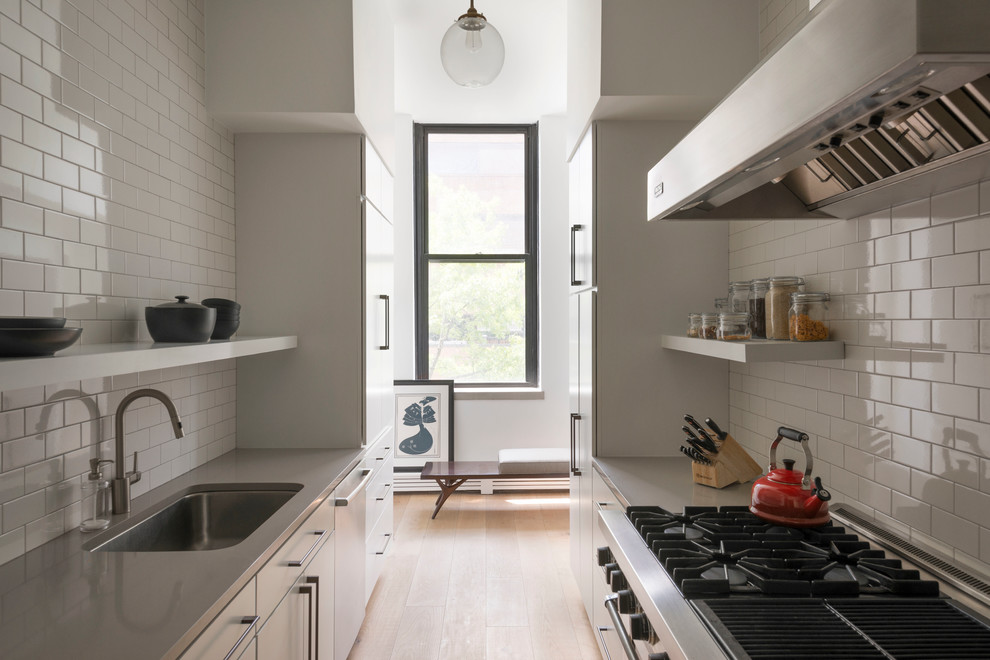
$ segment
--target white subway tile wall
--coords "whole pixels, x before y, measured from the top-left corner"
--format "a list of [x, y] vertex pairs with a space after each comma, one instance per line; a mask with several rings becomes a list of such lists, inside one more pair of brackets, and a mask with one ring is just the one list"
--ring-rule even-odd
[[[834, 500], [850, 502], [885, 524], [910, 535], [920, 544], [939, 551], [990, 575], [990, 302], [989, 272], [990, 190], [985, 182], [863, 218], [844, 221], [737, 221], [730, 223], [730, 281], [787, 273], [805, 276], [809, 290], [831, 291], [830, 322], [835, 335], [846, 342], [846, 359], [796, 364], [731, 364], [730, 369], [730, 430], [763, 463], [779, 424], [806, 430], [811, 436], [816, 472], [833, 492]], [[804, 236], [804, 252], [769, 252], [763, 260], [750, 259], [750, 237], [754, 234]], [[863, 264], [864, 260], [889, 263], [892, 277]], [[828, 255], [841, 243], [845, 255], [839, 260]]]
[[[202, 0], [9, 0], [0, 5], [0, 316], [64, 316], [84, 330], [80, 342], [90, 344], [150, 339], [143, 318], [143, 309], [181, 295], [235, 298], [233, 133], [209, 117], [205, 107], [205, 38]], [[151, 386], [170, 394], [182, 414], [186, 437], [174, 440], [163, 406], [151, 400], [138, 400], [125, 418], [128, 470], [135, 450], [144, 476], [132, 491], [139, 495], [235, 447], [235, 363], [227, 361], [176, 369], [3, 392], [0, 407], [0, 563], [10, 560], [79, 524], [79, 488], [92, 456], [112, 457], [112, 416], [121, 397], [138, 386]]]

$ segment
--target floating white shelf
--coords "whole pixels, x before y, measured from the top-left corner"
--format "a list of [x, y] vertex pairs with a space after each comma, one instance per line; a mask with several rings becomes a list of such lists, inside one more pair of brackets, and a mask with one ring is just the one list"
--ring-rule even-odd
[[662, 348], [692, 353], [741, 362], [796, 361], [805, 361], [839, 359], [844, 358], [844, 343], [840, 341], [817, 341], [805, 342], [768, 340], [724, 341], [696, 338], [674, 335], [662, 335]]
[[53, 383], [109, 376], [188, 365], [295, 348], [297, 344], [297, 336], [277, 336], [273, 337], [240, 337], [224, 341], [184, 344], [169, 344], [145, 342], [84, 345], [74, 346], [47, 357], [13, 358], [0, 358], [0, 391], [33, 387]]

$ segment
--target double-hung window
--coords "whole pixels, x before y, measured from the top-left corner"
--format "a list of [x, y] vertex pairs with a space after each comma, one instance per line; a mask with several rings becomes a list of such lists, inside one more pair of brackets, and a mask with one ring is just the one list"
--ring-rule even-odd
[[434, 125], [416, 124], [414, 128], [415, 153], [416, 333], [416, 373], [421, 379], [453, 379], [458, 387], [521, 387], [538, 385], [537, 228], [537, 125]]

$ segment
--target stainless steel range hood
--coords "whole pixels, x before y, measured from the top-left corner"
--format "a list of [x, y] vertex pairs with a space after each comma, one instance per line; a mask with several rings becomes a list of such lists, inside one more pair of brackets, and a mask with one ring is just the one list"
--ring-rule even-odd
[[803, 218], [849, 218], [990, 178], [990, 2], [983, 0], [823, 0], [796, 34], [771, 54], [648, 173], [648, 219]]

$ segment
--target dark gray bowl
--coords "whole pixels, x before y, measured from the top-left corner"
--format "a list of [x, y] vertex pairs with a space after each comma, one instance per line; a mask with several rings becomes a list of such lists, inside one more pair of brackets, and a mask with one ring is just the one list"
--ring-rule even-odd
[[83, 328], [5, 328], [0, 330], [0, 357], [20, 357], [51, 356], [57, 351], [67, 348], [77, 341], [82, 332]]
[[211, 336], [211, 340], [227, 340], [235, 333], [239, 325], [239, 319], [237, 318], [230, 319], [218, 318]]
[[0, 317], [0, 328], [64, 328], [67, 319], [60, 317], [33, 317], [11, 316]]
[[202, 303], [204, 306], [211, 307], [221, 310], [234, 311], [239, 313], [241, 306], [240, 304], [232, 300], [217, 298], [209, 298], [203, 300]]
[[177, 296], [179, 302], [145, 308], [145, 317], [149, 332], [155, 342], [170, 343], [195, 343], [209, 341], [216, 322], [216, 310], [198, 304], [186, 302], [187, 296]]

